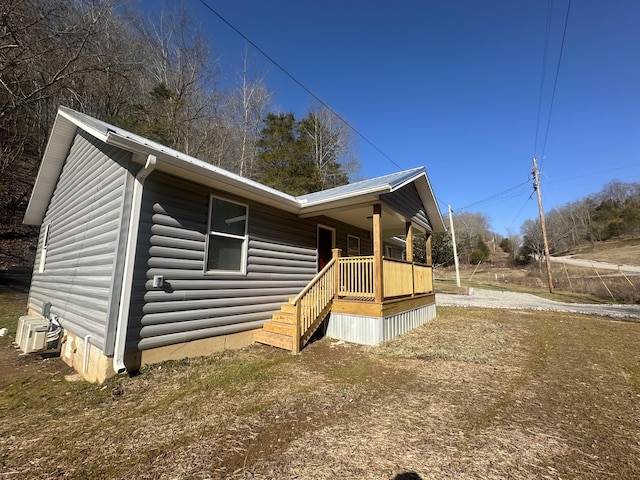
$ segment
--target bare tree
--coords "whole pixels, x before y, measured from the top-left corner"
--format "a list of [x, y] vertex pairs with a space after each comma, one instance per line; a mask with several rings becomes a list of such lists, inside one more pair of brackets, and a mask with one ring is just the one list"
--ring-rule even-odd
[[182, 5], [178, 5], [161, 10], [157, 18], [142, 24], [141, 35], [148, 47], [149, 57], [145, 63], [149, 79], [148, 91], [138, 123], [145, 126], [147, 134], [155, 139], [166, 143], [189, 154], [199, 156], [206, 148], [201, 136], [203, 129], [211, 127], [218, 97], [215, 91], [216, 72], [213, 65], [208, 44], [202, 32], [195, 26]]
[[542, 268], [542, 264], [544, 257], [544, 249], [542, 231], [539, 219], [534, 220], [526, 220], [523, 224], [521, 228], [523, 243], [521, 253], [526, 256], [530, 256], [537, 260], [539, 268]]
[[488, 217], [484, 213], [460, 212], [453, 216], [454, 229], [456, 233], [456, 243], [458, 255], [461, 260], [466, 263], [470, 263], [472, 259], [472, 254], [490, 235], [490, 222]]
[[234, 89], [230, 103], [233, 122], [238, 138], [238, 148], [239, 152], [238, 165], [236, 169], [238, 174], [250, 178], [254, 177], [254, 164], [257, 154], [257, 144], [262, 124], [262, 120], [266, 114], [272, 98], [272, 94], [265, 85], [266, 73], [258, 75], [252, 75], [249, 69], [249, 63], [248, 48], [245, 49], [242, 59], [242, 67], [238, 75], [238, 86]]
[[350, 127], [330, 110], [322, 106], [316, 106], [311, 108], [307, 117], [300, 122], [300, 131], [312, 145], [315, 165], [320, 175], [320, 179], [323, 189], [347, 183], [349, 175], [356, 173], [359, 169], [359, 163], [356, 156]]
[[97, 90], [93, 80], [118, 63], [110, 52], [111, 62], [107, 58], [108, 49], [101, 48], [110, 33], [115, 34], [114, 29], [119, 27], [114, 10], [119, 4], [117, 0], [76, 1], [50, 0], [5, 0], [0, 11], [0, 141], [3, 170], [22, 155], [40, 156], [58, 104], [82, 105], [88, 90]]

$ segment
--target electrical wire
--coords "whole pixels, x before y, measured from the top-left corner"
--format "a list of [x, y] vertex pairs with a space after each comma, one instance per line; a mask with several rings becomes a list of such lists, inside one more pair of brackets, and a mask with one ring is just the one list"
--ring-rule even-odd
[[401, 166], [357, 129], [319, 97], [308, 88], [274, 59], [243, 33], [209, 5], [205, 0], [199, 0], [201, 4], [217, 17], [252, 46], [261, 54], [275, 66], [313, 98], [333, 114], [357, 135], [397, 168], [403, 170]]
[[544, 87], [544, 82], [546, 75], [546, 68], [548, 52], [548, 48], [550, 33], [551, 17], [553, 1], [549, 0], [548, 2], [547, 15], [545, 39], [544, 45], [539, 92], [538, 106], [536, 127], [533, 152], [533, 156], [535, 156], [537, 151], [537, 146], [542, 108], [542, 103]]
[[571, 6], [571, 0], [569, 0], [566, 13], [564, 27], [559, 56], [556, 68], [556, 72], [555, 77], [552, 93], [544, 139], [543, 143], [541, 159], [544, 159], [551, 120], [559, 74], [564, 48], [566, 37], [568, 23]]
[[464, 207], [455, 210], [458, 212], [462, 211], [486, 202], [500, 198], [501, 201], [503, 196], [523, 186], [524, 185], [529, 183], [530, 179], [529, 176], [525, 181], [519, 184], [509, 188], [501, 192], [492, 195], [483, 199], [477, 201]]
[[623, 170], [628, 168], [639, 167], [640, 164], [632, 164], [615, 168], [588, 173], [573, 176], [547, 182], [548, 183], [553, 183], [564, 182], [576, 179], [595, 175], [599, 175], [619, 170]]
[[527, 205], [529, 201], [531, 201], [535, 191], [533, 191], [525, 201], [522, 205], [521, 207], [508, 224], [506, 228], [507, 230], [508, 231]]

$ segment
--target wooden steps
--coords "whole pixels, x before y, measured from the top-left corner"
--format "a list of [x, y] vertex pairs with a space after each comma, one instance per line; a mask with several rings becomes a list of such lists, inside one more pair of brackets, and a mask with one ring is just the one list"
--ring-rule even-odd
[[335, 256], [296, 297], [289, 299], [288, 303], [281, 305], [280, 311], [273, 313], [271, 320], [264, 323], [262, 329], [255, 332], [253, 336], [254, 342], [261, 343], [289, 350], [296, 353], [306, 344], [330, 311], [335, 294], [334, 287], [336, 283], [334, 279], [334, 267], [337, 257]]
[[264, 323], [262, 330], [255, 332], [253, 336], [254, 342], [265, 344], [291, 351], [293, 351], [294, 341], [295, 306], [290, 304], [282, 304], [280, 312], [277, 312], [272, 315], [272, 320]]
[[277, 333], [271, 332], [263, 329], [254, 333], [253, 339], [255, 343], [256, 342], [280, 348], [291, 351], [293, 351], [293, 337]]
[[294, 333], [294, 325], [291, 323], [287, 323], [276, 321], [270, 321], [263, 324], [263, 329], [267, 331], [293, 337]]

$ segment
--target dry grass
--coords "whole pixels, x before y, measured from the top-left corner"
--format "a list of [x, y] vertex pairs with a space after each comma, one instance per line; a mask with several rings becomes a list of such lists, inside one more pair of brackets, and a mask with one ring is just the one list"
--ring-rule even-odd
[[613, 241], [586, 247], [580, 249], [575, 252], [577, 258], [581, 258], [618, 264], [637, 265], [640, 258], [640, 237], [633, 239], [628, 239]]
[[640, 275], [625, 275], [612, 271], [596, 271], [595, 269], [557, 263], [552, 263], [552, 276], [554, 283], [554, 294], [549, 294], [545, 267], [536, 265], [519, 268], [512, 268], [504, 261], [492, 263], [482, 264], [477, 267], [469, 265], [461, 265], [460, 272], [462, 289], [455, 287], [455, 271], [453, 267], [435, 269], [435, 285], [436, 291], [447, 293], [460, 293], [469, 287], [529, 293], [558, 301], [574, 303], [622, 303], [629, 304], [640, 303]]
[[[59, 361], [20, 357], [6, 343], [0, 350], [0, 437], [0, 478], [130, 478], [177, 479], [228, 478], [237, 479], [326, 478], [411, 479], [640, 478], [640, 325], [569, 314], [475, 309], [440, 308], [437, 320], [389, 343], [375, 348], [335, 343], [326, 338], [309, 346], [297, 357], [268, 347], [253, 347], [208, 358], [165, 363], [147, 368], [136, 377], [115, 379], [100, 387], [65, 381], [67, 370]], [[12, 300], [2, 296], [2, 322], [10, 322]]]

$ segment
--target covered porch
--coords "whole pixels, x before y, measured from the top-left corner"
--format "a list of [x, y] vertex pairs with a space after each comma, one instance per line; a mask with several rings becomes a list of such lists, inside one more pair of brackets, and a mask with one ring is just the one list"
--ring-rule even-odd
[[[377, 344], [401, 334], [435, 317], [435, 296], [433, 290], [433, 272], [431, 264], [431, 232], [416, 225], [414, 221], [397, 213], [384, 215], [382, 203], [376, 203], [369, 207], [373, 248], [373, 255], [344, 257], [339, 249], [333, 249], [333, 259], [292, 303], [300, 306], [295, 315], [300, 323], [300, 335], [301, 347], [305, 344], [322, 321], [328, 316], [326, 335], [341, 340], [370, 345]], [[384, 240], [390, 233], [395, 235], [402, 234], [405, 238], [405, 260], [384, 256]], [[417, 231], [425, 234], [426, 263], [414, 262], [413, 241]]]
[[[428, 321], [435, 317], [435, 301], [431, 255], [431, 234], [445, 231], [444, 223], [424, 167], [413, 169], [298, 197], [301, 206], [298, 216], [302, 218], [315, 218], [320, 226], [327, 218], [369, 233], [368, 241], [372, 251], [363, 257], [357, 247], [354, 252], [348, 242], [346, 253], [335, 248], [335, 237], [331, 258], [326, 258], [318, 236], [318, 255], [324, 267], [303, 290], [286, 304], [254, 336], [255, 341], [297, 351], [305, 345], [323, 321], [327, 319], [326, 336], [352, 342], [373, 345], [394, 337]], [[385, 254], [385, 239], [404, 237], [404, 260]], [[424, 263], [414, 262], [413, 241], [416, 234], [424, 234], [426, 239]]]
[[[435, 296], [433, 290], [433, 272], [431, 264], [431, 232], [405, 216], [392, 215], [383, 229], [383, 204], [377, 203], [369, 206], [370, 215], [364, 215], [370, 223], [374, 255], [360, 256], [342, 256], [341, 249], [333, 249], [331, 259], [312, 281], [294, 298], [273, 316], [272, 321], [265, 323], [263, 330], [255, 335], [255, 340], [297, 352], [305, 345], [324, 320], [327, 319], [326, 335], [333, 338], [368, 345], [374, 345], [399, 335], [428, 321], [435, 317]], [[384, 232], [405, 236], [405, 259], [384, 256]], [[414, 262], [413, 242], [416, 231], [425, 234], [426, 263]]]

